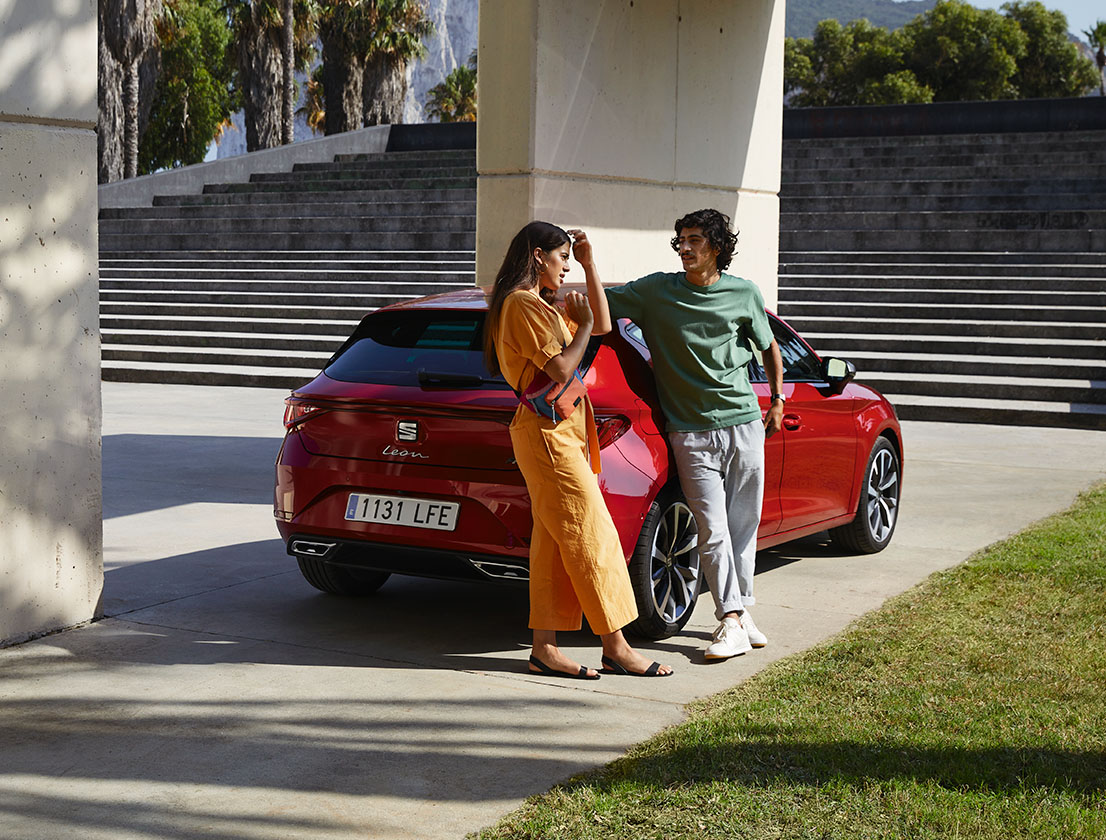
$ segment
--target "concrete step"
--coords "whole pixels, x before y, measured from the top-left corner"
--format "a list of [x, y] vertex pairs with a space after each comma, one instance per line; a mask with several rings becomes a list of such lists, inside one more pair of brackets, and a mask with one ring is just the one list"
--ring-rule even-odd
[[359, 322], [359, 318], [312, 319], [298, 316], [296, 320], [274, 317], [243, 318], [234, 320], [227, 316], [183, 317], [165, 314], [153, 314], [131, 313], [123, 315], [100, 314], [100, 327], [105, 332], [130, 332], [134, 331], [199, 332], [214, 335], [222, 334], [235, 335], [254, 333], [267, 335], [280, 334], [320, 336], [340, 336], [343, 341], [348, 337]]
[[1043, 167], [1039, 165], [1003, 165], [961, 166], [923, 165], [896, 167], [852, 167], [831, 165], [827, 160], [827, 167], [798, 170], [783, 169], [782, 174], [782, 184], [809, 182], [836, 182], [863, 180], [870, 182], [888, 181], [951, 180], [970, 178], [976, 181], [994, 181], [1012, 179], [1031, 179], [1043, 182], [1047, 180], [1084, 177], [1099, 179], [1106, 177], [1106, 163], [1096, 164], [1072, 164]]
[[870, 311], [861, 316], [854, 310], [845, 315], [805, 314], [795, 312], [793, 306], [780, 307], [780, 316], [802, 334], [829, 333], [889, 335], [893, 334], [926, 337], [938, 336], [963, 338], [970, 337], [985, 341], [998, 337], [1002, 338], [1106, 341], [1106, 328], [1099, 324], [1066, 321], [984, 320], [979, 319], [955, 320], [944, 317], [891, 318], [882, 316], [872, 317]]
[[855, 365], [863, 378], [891, 373], [939, 374], [947, 376], [1000, 376], [1031, 379], [1050, 379], [1061, 385], [1069, 379], [1078, 382], [1102, 381], [1106, 387], [1106, 359], [1039, 358], [1028, 356], [1007, 356], [913, 352], [904, 351], [873, 353], [854, 350], [846, 356], [839, 347], [831, 346], [825, 350], [825, 355], [846, 358]]
[[251, 174], [249, 182], [253, 184], [264, 183], [274, 183], [301, 184], [319, 181], [338, 182], [353, 180], [383, 180], [387, 181], [404, 180], [431, 181], [439, 180], [447, 181], [477, 177], [475, 166], [439, 167], [426, 167], [420, 166], [408, 167], [362, 168], [355, 165], [347, 166], [330, 163], [297, 165], [291, 171]]
[[392, 250], [385, 249], [369, 250], [335, 250], [331, 248], [300, 250], [260, 250], [244, 249], [232, 251], [203, 249], [195, 249], [184, 253], [174, 250], [107, 249], [100, 248], [100, 263], [127, 261], [175, 261], [203, 267], [210, 267], [229, 264], [252, 264], [263, 263], [275, 265], [285, 264], [294, 265], [325, 263], [330, 264], [346, 263], [356, 265], [431, 267], [438, 265], [464, 263], [475, 268], [475, 251], [470, 249]]
[[277, 350], [293, 355], [300, 354], [306, 356], [318, 354], [329, 358], [344, 342], [346, 335], [313, 335], [302, 333], [291, 335], [282, 335], [278, 333], [210, 332], [191, 330], [177, 330], [139, 329], [127, 330], [101, 329], [105, 349], [124, 346], [199, 348], [258, 350]]
[[[280, 273], [272, 270], [258, 269], [233, 272], [207, 271], [208, 279], [181, 279], [176, 276], [152, 277], [140, 275], [124, 277], [101, 270], [100, 286], [103, 300], [122, 293], [160, 295], [174, 292], [233, 292], [252, 293], [263, 292], [359, 295], [394, 288], [398, 285], [432, 294], [435, 290], [472, 288], [473, 275], [460, 273], [421, 273], [416, 276], [401, 272], [333, 272], [318, 272], [310, 274], [301, 271]], [[184, 277], [204, 277], [204, 272], [172, 271], [172, 275]]]
[[902, 230], [885, 229], [863, 230], [780, 230], [780, 247], [791, 252], [803, 247], [813, 250], [824, 251], [837, 248], [843, 251], [885, 251], [892, 250], [915, 251], [978, 251], [989, 249], [1016, 251], [1036, 250], [1057, 252], [1070, 251], [1075, 252], [1106, 251], [1106, 229], [1090, 230]]
[[101, 247], [107, 251], [159, 251], [170, 250], [191, 252], [212, 249], [228, 251], [255, 249], [297, 251], [310, 250], [316, 251], [337, 249], [362, 250], [370, 247], [381, 250], [436, 250], [450, 251], [471, 250], [475, 248], [475, 231], [439, 232], [428, 233], [420, 231], [367, 233], [353, 232], [309, 233], [292, 230], [251, 233], [166, 233], [134, 234], [104, 232], [100, 234]]
[[1039, 146], [1032, 148], [998, 148], [990, 150], [955, 147], [940, 149], [921, 149], [884, 155], [858, 154], [847, 148], [838, 148], [836, 152], [823, 155], [789, 156], [782, 157], [782, 172], [797, 173], [809, 170], [823, 170], [831, 168], [897, 170], [930, 167], [952, 168], [979, 167], [1035, 167], [1046, 177], [1049, 172], [1075, 167], [1106, 165], [1106, 146], [1074, 150], [1066, 148], [1049, 150]]
[[[244, 322], [256, 319], [267, 321], [271, 319], [288, 316], [281, 307], [237, 303], [219, 304], [177, 304], [146, 301], [134, 303], [105, 301], [100, 304], [100, 315], [131, 319], [156, 317], [160, 318], [179, 317], [183, 319], [210, 318], [221, 318], [231, 322], [239, 320]], [[370, 311], [386, 304], [416, 297], [412, 294], [407, 296], [395, 295], [365, 296], [363, 303], [346, 306], [328, 306], [322, 305], [299, 308], [294, 313], [294, 319], [343, 321], [355, 323]]]
[[[320, 204], [328, 205], [335, 204], [335, 195], [324, 190], [312, 191], [301, 191], [294, 189], [266, 189], [262, 191], [215, 192], [194, 194], [155, 196], [153, 200], [154, 206], [227, 206], [258, 205], [269, 203], [305, 205]], [[361, 203], [456, 202], [470, 203], [475, 206], [476, 188], [451, 188], [447, 189], [379, 190], [343, 190], [340, 195], [342, 202]]]
[[901, 212], [888, 207], [888, 210], [812, 212], [780, 212], [780, 232], [807, 231], [932, 231], [937, 232], [980, 231], [1086, 231], [1090, 229], [1106, 230], [1106, 210], [925, 211]]
[[435, 150], [365, 153], [350, 153], [335, 155], [334, 162], [381, 162], [387, 165], [391, 165], [396, 162], [405, 163], [431, 161], [471, 161], [475, 165], [476, 155], [475, 149], [459, 149], [457, 150]]
[[304, 178], [293, 181], [253, 181], [246, 183], [206, 184], [203, 192], [210, 195], [243, 193], [248, 194], [271, 192], [295, 192], [300, 193], [323, 192], [330, 194], [361, 191], [405, 191], [418, 190], [445, 191], [453, 189], [476, 190], [476, 174], [471, 177], [445, 178], [373, 179]]
[[1100, 282], [1097, 289], [1085, 290], [1033, 290], [1001, 288], [976, 289], [898, 288], [887, 286], [873, 287], [866, 284], [850, 288], [806, 286], [787, 286], [785, 298], [788, 305], [843, 302], [900, 306], [911, 304], [935, 306], [944, 308], [959, 307], [995, 307], [1010, 306], [1060, 312], [1063, 307], [1102, 308], [1106, 314], [1106, 290]]
[[104, 208], [99, 213], [100, 220], [128, 220], [230, 218], [256, 217], [261, 218], [290, 218], [344, 216], [369, 217], [373, 216], [406, 218], [409, 225], [411, 218], [466, 216], [475, 218], [475, 201], [345, 202], [306, 203], [290, 201], [248, 204], [177, 204], [148, 207]]
[[[390, 233], [408, 234], [414, 226], [411, 217], [395, 216], [361, 216], [349, 214], [315, 217], [253, 217], [251, 213], [242, 216], [222, 218], [152, 219], [105, 219], [100, 222], [101, 235], [123, 234], [135, 237], [144, 235], [217, 233], [222, 234], [269, 234], [275, 231], [293, 231], [304, 235], [316, 233], [363, 234]], [[469, 233], [475, 230], [475, 217], [470, 215], [454, 216], [433, 215], [419, 219], [417, 227], [423, 236], [439, 233]]]
[[780, 264], [823, 263], [885, 265], [890, 272], [892, 266], [903, 265], [914, 267], [932, 265], [940, 272], [946, 271], [946, 266], [966, 267], [974, 265], [983, 266], [990, 270], [994, 266], [1012, 267], [1018, 269], [1035, 265], [1048, 269], [1053, 267], [1086, 266], [1095, 271], [1106, 269], [1106, 259], [1101, 252], [987, 251], [894, 250], [890, 251], [877, 249], [858, 251], [838, 250], [792, 249], [780, 251]]
[[841, 302], [834, 301], [818, 302], [798, 302], [792, 301], [781, 307], [788, 318], [808, 316], [831, 317], [855, 317], [894, 320], [931, 318], [937, 314], [950, 321], [962, 322], [977, 321], [986, 323], [992, 321], [1032, 324], [1043, 322], [1061, 322], [1097, 325], [1106, 335], [1106, 310], [1099, 306], [1051, 306], [1046, 309], [1011, 305], [974, 303], [929, 305], [908, 303], [886, 303], [875, 301]]
[[991, 358], [1026, 357], [1042, 360], [1102, 364], [1106, 358], [1106, 340], [987, 336], [982, 338], [970, 336], [938, 336], [926, 334], [905, 334], [894, 332], [848, 333], [815, 330], [803, 333], [805, 339], [823, 356], [837, 356], [851, 360], [854, 356], [875, 359], [897, 353], [939, 354], [946, 356], [984, 355]]
[[173, 384], [215, 385], [274, 388], [293, 390], [304, 385], [315, 377], [318, 371], [309, 368], [281, 369], [246, 367], [234, 365], [181, 365], [174, 363], [109, 361], [102, 364], [102, 377], [105, 381], [126, 382], [143, 382]]
[[175, 289], [123, 291], [115, 290], [101, 290], [101, 312], [107, 304], [146, 304], [152, 312], [165, 305], [197, 304], [214, 305], [223, 304], [248, 307], [252, 310], [258, 307], [270, 307], [278, 310], [287, 307], [305, 307], [297, 312], [320, 307], [379, 308], [381, 300], [409, 299], [469, 287], [458, 284], [409, 283], [404, 285], [390, 284], [371, 284], [355, 293], [327, 292], [299, 285], [298, 290], [281, 292], [228, 290], [195, 292]]
[[1059, 147], [1075, 149], [1094, 148], [1106, 143], [1106, 131], [1099, 129], [1076, 131], [1050, 132], [1023, 132], [871, 136], [790, 139], [783, 141], [786, 155], [834, 153], [844, 148], [877, 154], [897, 154], [920, 148], [938, 150], [961, 147], [976, 150], [988, 150], [1008, 148], [1049, 150]]
[[960, 284], [977, 283], [981, 288], [994, 284], [1040, 283], [1045, 284], [1067, 281], [1092, 286], [1106, 282], [1106, 260], [1102, 265], [1076, 264], [1067, 265], [1029, 264], [932, 263], [840, 262], [796, 262], [781, 262], [779, 268], [781, 285], [800, 285], [809, 277], [811, 285], [871, 283], [902, 283], [906, 285], [918, 285], [930, 282], [937, 284], [948, 281]]
[[299, 370], [321, 370], [333, 353], [313, 353], [300, 350], [279, 350], [267, 351], [260, 348], [240, 348], [180, 347], [169, 349], [155, 345], [121, 344], [114, 343], [104, 347], [102, 359], [106, 362], [121, 362], [171, 364], [178, 367], [189, 365], [208, 367], [214, 365], [235, 366], [259, 368], [289, 368]]
[[1042, 426], [1106, 430], [1106, 407], [1099, 405], [1077, 404], [1028, 400], [992, 399], [961, 397], [953, 403], [943, 396], [936, 397], [912, 394], [887, 393], [900, 419], [945, 422], [980, 423], [1023, 426]]
[[1003, 194], [896, 195], [883, 194], [832, 196], [807, 195], [803, 196], [781, 195], [780, 204], [781, 213], [810, 212], [976, 212], [999, 211], [1021, 212], [1034, 211], [1082, 211], [1106, 209], [1106, 193], [1038, 193], [1014, 196]]
[[782, 199], [798, 197], [857, 196], [953, 196], [1005, 194], [1011, 196], [1060, 194], [1067, 195], [1100, 195], [1106, 187], [1106, 178], [1087, 175], [1083, 177], [1026, 177], [1018, 178], [1007, 172], [1003, 177], [974, 179], [967, 173], [960, 173], [959, 177], [937, 178], [918, 176], [867, 180], [862, 174], [856, 174], [851, 178], [825, 180], [783, 181], [780, 194]]
[[904, 274], [887, 275], [835, 273], [830, 272], [825, 274], [783, 273], [779, 274], [779, 295], [782, 300], [792, 299], [791, 289], [867, 289], [876, 290], [899, 289], [967, 290], [1019, 292], [1024, 291], [1054, 291], [1095, 292], [1105, 290], [1103, 277], [1060, 277], [1033, 275], [1023, 276], [1014, 274], [1010, 276], [940, 275], [919, 276]]
[[1057, 380], [1050, 377], [1038, 378], [1015, 376], [991, 376], [930, 373], [872, 371], [856, 379], [876, 388], [882, 392], [956, 398], [1010, 399], [1095, 405], [1106, 407], [1106, 383], [1084, 379]]

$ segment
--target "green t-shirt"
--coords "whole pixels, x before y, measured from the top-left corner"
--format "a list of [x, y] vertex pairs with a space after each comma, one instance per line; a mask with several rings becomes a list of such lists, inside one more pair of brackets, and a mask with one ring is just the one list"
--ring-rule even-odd
[[761, 417], [758, 401], [748, 379], [747, 364], [752, 356], [748, 341], [763, 351], [770, 346], [773, 336], [759, 289], [751, 281], [725, 274], [713, 285], [699, 287], [687, 281], [684, 273], [655, 273], [622, 286], [606, 289], [612, 319], [629, 318], [640, 327], [650, 350], [662, 408], [667, 420], [667, 431], [702, 431], [742, 424]]

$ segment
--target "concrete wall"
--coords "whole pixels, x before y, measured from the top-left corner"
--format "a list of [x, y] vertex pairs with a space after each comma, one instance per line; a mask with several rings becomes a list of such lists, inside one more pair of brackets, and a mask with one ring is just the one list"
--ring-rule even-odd
[[102, 583], [100, 444], [101, 423], [96, 230], [96, 3], [92, 0], [3, 0], [0, 4], [0, 262], [0, 390], [4, 403], [0, 435], [0, 646], [87, 621], [97, 613]]
[[99, 203], [101, 207], [120, 207], [151, 206], [155, 195], [198, 194], [205, 184], [247, 182], [252, 173], [287, 172], [297, 163], [329, 163], [338, 154], [356, 154], [384, 152], [387, 146], [390, 126], [371, 127], [270, 149], [106, 184], [99, 186]]
[[477, 262], [478, 284], [492, 283], [510, 237], [533, 217], [589, 230], [605, 282], [624, 282], [655, 270], [679, 271], [681, 266], [668, 244], [675, 218], [693, 210], [714, 206], [731, 216], [740, 232], [739, 252], [730, 270], [758, 282], [770, 306], [776, 301], [782, 118], [784, 0], [484, 0], [480, 8], [480, 91]]

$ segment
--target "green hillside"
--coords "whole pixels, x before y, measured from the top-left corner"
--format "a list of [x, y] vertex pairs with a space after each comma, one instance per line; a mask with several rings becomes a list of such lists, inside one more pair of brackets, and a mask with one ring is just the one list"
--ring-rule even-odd
[[900, 27], [918, 15], [934, 7], [936, 0], [906, 0], [902, 3], [891, 0], [787, 0], [785, 34], [790, 37], [811, 37], [818, 22], [832, 17], [844, 24], [859, 18], [866, 18], [873, 24], [892, 30]]

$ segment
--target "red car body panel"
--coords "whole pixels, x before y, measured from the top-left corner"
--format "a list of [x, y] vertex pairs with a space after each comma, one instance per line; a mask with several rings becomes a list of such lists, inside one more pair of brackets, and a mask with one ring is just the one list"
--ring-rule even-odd
[[[512, 390], [370, 384], [339, 381], [323, 374], [291, 394], [290, 404], [311, 410], [291, 422], [277, 460], [274, 511], [280, 533], [287, 543], [293, 536], [337, 539], [367, 546], [362, 562], [369, 568], [462, 577], [433, 567], [410, 567], [389, 556], [389, 546], [468, 558], [502, 557], [525, 567], [531, 527], [529, 501], [521, 474], [515, 467], [507, 428], [518, 404]], [[868, 452], [880, 434], [890, 438], [901, 457], [901, 434], [891, 405], [874, 390], [852, 382], [834, 394], [825, 383], [791, 382], [785, 384], [785, 430], [766, 441], [766, 489], [758, 547], [763, 548], [851, 521], [855, 515]], [[600, 485], [628, 558], [633, 551], [644, 519], [659, 491], [675, 479], [645, 345], [628, 335], [624, 321], [599, 346], [585, 376], [599, 425], [616, 417], [622, 434], [603, 448]], [[369, 493], [459, 503], [456, 530], [448, 531], [346, 520], [345, 515], [350, 493]], [[484, 311], [484, 295], [476, 289], [429, 297], [381, 309], [378, 313], [428, 310]], [[419, 439], [403, 442], [397, 438], [400, 420], [417, 422]], [[768, 384], [754, 383], [763, 411], [768, 408]]]

